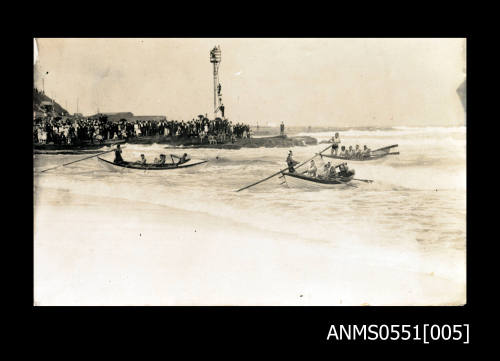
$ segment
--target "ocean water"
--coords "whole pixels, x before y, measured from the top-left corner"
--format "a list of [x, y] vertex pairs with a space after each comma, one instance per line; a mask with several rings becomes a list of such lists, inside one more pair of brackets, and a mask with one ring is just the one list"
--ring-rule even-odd
[[[245, 224], [260, 230], [297, 236], [304, 245], [321, 244], [332, 252], [340, 249], [365, 263], [389, 265], [395, 269], [435, 274], [461, 284], [465, 283], [466, 225], [466, 128], [420, 128], [398, 127], [389, 130], [367, 131], [352, 130], [340, 133], [342, 145], [367, 145], [372, 149], [398, 143], [400, 155], [390, 156], [371, 162], [347, 162], [356, 172], [356, 178], [371, 179], [373, 183], [353, 182], [357, 187], [341, 185], [336, 188], [322, 189], [304, 187], [289, 187], [277, 177], [241, 192], [236, 190], [285, 168], [288, 148], [252, 148], [236, 150], [187, 149], [192, 158], [210, 160], [206, 164], [182, 170], [158, 171], [113, 172], [103, 167], [95, 158], [40, 174], [40, 170], [84, 157], [80, 155], [34, 155], [35, 210], [44, 189], [56, 189], [76, 194], [93, 196], [88, 207], [97, 206], [93, 197], [114, 198], [164, 205], [171, 208], [199, 212]], [[142, 152], [150, 162], [160, 153], [182, 153], [181, 149], [165, 149], [164, 145], [125, 145], [122, 156], [126, 160], [137, 160]], [[293, 147], [294, 158], [299, 161], [306, 160], [328, 145], [320, 144], [313, 146]], [[332, 137], [332, 133], [303, 133], [322, 141]], [[110, 153], [103, 157], [111, 160], [114, 156]]]

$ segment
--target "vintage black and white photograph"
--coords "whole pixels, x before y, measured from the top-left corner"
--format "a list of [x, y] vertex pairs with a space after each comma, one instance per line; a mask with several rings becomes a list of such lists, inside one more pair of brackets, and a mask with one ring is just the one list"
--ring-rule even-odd
[[466, 305], [466, 38], [33, 38], [33, 174], [34, 306], [457, 306]]

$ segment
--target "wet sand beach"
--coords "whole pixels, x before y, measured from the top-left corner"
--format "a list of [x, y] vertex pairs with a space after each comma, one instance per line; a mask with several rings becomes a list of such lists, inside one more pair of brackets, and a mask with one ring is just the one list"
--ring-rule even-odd
[[35, 300], [37, 305], [375, 305], [454, 304], [465, 301], [464, 289], [453, 280], [413, 270], [397, 268], [365, 259], [347, 251], [316, 241], [304, 242], [304, 239], [277, 232], [265, 232], [250, 226], [199, 212], [191, 212], [144, 202], [133, 202], [121, 199], [75, 195], [65, 191], [44, 188], [37, 200], [35, 215]]

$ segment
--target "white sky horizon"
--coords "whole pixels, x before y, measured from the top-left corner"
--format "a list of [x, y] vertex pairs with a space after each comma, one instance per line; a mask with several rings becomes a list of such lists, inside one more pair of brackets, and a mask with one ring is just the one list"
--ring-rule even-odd
[[36, 39], [34, 53], [36, 59], [34, 86], [42, 90], [42, 76], [46, 93], [71, 113], [76, 112], [77, 97], [79, 112], [87, 115], [102, 112], [131, 112], [135, 115], [165, 115], [168, 119], [189, 120], [200, 114], [213, 115], [213, 77], [209, 54], [214, 45], [221, 45], [222, 57], [219, 73], [226, 115], [231, 121], [263, 126], [270, 124], [278, 127], [282, 120], [289, 126], [355, 127], [368, 126], [382, 127], [399, 126], [465, 126], [465, 114], [456, 90], [465, 78], [465, 39], [302, 39], [234, 39], [230, 38], [214, 39], [161, 39], [157, 38], [137, 39], [65, 39]]

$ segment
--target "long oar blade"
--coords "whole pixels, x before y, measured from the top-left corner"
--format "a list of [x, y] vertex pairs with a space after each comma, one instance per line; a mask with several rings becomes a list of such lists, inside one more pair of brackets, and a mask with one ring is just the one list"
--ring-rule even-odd
[[[58, 168], [64, 166], [78, 162], [92, 158], [96, 157], [100, 155], [115, 151], [115, 149], [114, 149], [107, 151], [90, 156], [85, 158], [70, 162], [63, 164], [50, 168], [44, 170], [39, 172], [41, 173]], [[124, 148], [123, 146], [122, 150]]]
[[[289, 168], [285, 168], [281, 170], [259, 181], [249, 185], [237, 190], [236, 192], [238, 192], [256, 185], [261, 183], [283, 172], [287, 170]], [[305, 161], [294, 167], [295, 168], [297, 168], [305, 164], [316, 157], [317, 156], [329, 149], [333, 145], [329, 145], [329, 146], [320, 152], [316, 154], [311, 158]]]
[[393, 145], [392, 145], [376, 149], [371, 151], [372, 153], [378, 151], [388, 149], [395, 147], [399, 146], [397, 145], [399, 144], [395, 144]]
[[280, 171], [273, 174], [259, 181], [249, 185], [237, 190], [236, 192], [238, 192], [256, 185], [265, 181], [275, 176], [288, 169], [289, 168], [285, 168], [281, 170]]
[[368, 183], [372, 183], [373, 181], [374, 180], [363, 179], [359, 179], [353, 178], [353, 180], [360, 181]]

